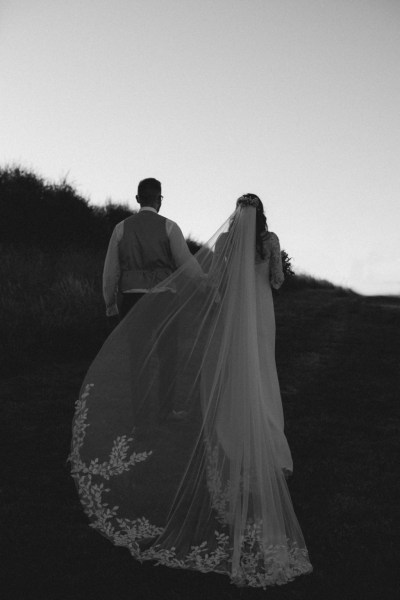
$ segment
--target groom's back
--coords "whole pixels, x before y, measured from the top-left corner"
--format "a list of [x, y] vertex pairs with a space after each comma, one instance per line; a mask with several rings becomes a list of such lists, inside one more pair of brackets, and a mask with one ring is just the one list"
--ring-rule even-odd
[[124, 230], [119, 246], [119, 257], [121, 269], [121, 279], [120, 283], [122, 291], [133, 289], [149, 289], [170, 275], [176, 268], [172, 257], [171, 250], [166, 228], [167, 219], [151, 211], [143, 210], [124, 221]]

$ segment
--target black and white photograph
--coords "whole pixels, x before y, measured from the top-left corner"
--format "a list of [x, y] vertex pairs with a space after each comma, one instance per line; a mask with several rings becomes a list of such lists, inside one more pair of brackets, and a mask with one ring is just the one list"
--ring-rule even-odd
[[0, 420], [4, 478], [1, 488], [1, 599], [10, 600], [392, 600], [399, 598], [400, 304], [400, 6], [399, 0], [15, 0], [0, 0]]

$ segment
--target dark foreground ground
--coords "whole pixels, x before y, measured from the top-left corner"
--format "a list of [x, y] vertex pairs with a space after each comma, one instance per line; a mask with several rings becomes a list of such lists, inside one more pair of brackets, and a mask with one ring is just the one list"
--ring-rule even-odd
[[22, 373], [5, 376], [0, 386], [3, 458], [2, 497], [2, 535], [6, 553], [1, 565], [3, 576], [1, 599], [82, 600], [190, 600], [260, 599], [349, 600], [394, 600], [400, 597], [398, 484], [400, 373], [400, 299], [346, 295], [334, 290], [306, 290], [278, 295], [276, 300], [277, 322], [277, 359], [286, 419], [286, 431], [295, 461], [295, 473], [289, 485], [295, 509], [304, 533], [315, 572], [282, 587], [260, 590], [235, 588], [225, 576], [174, 570], [135, 563], [126, 549], [115, 547], [88, 526], [66, 464], [75, 399], [91, 357], [61, 357], [34, 362]]

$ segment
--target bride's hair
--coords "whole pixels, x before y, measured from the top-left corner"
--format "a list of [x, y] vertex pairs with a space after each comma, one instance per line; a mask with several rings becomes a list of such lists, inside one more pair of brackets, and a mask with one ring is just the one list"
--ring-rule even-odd
[[268, 230], [267, 220], [264, 211], [263, 203], [257, 195], [251, 193], [247, 193], [240, 197], [237, 202], [237, 206], [240, 204], [255, 206], [256, 208], [256, 250], [262, 260], [265, 258], [264, 245], [265, 234]]

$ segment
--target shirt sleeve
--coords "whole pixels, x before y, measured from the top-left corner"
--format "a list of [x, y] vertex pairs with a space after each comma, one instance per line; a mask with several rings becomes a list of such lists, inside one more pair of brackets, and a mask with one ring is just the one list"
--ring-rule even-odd
[[188, 247], [185, 239], [181, 230], [177, 224], [173, 221], [167, 220], [166, 229], [167, 227], [167, 234], [169, 238], [170, 246], [172, 255], [177, 268], [178, 268], [188, 261], [191, 260], [192, 256]]
[[121, 236], [123, 221], [115, 227], [111, 236], [105, 260], [103, 272], [103, 295], [106, 307], [106, 315], [111, 316], [118, 315], [117, 297], [120, 274], [119, 254], [118, 247]]
[[284, 281], [284, 276], [283, 272], [281, 251], [280, 246], [279, 239], [277, 235], [273, 233], [270, 234], [271, 246], [270, 269], [270, 278], [271, 286], [276, 289], [279, 289]]
[[167, 219], [166, 225], [166, 229], [170, 244], [171, 251], [176, 267], [179, 268], [185, 265], [184, 271], [187, 276], [194, 279], [206, 277], [201, 268], [198, 262], [191, 253], [181, 230], [176, 223]]

